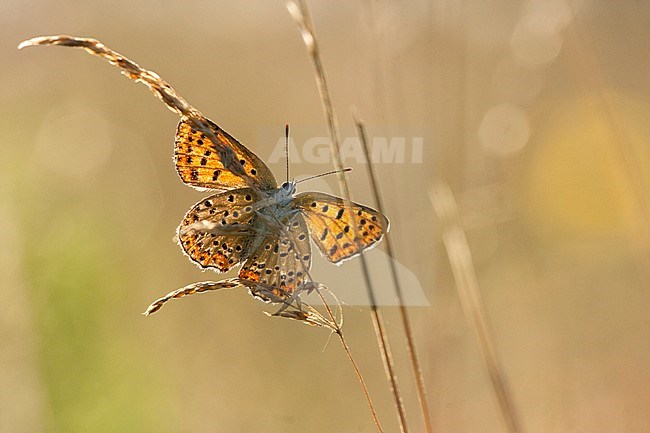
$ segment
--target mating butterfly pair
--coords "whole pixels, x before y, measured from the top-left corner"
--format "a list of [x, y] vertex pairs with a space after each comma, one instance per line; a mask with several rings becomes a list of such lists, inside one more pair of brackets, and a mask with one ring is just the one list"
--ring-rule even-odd
[[[212, 122], [208, 124], [221, 145], [232, 149], [243, 170], [237, 174], [225, 167], [213, 142], [184, 118], [178, 126], [175, 143], [175, 160], [176, 168], [183, 182], [197, 188], [221, 191], [201, 201], [188, 211], [178, 229], [178, 241], [184, 252], [201, 268], [213, 268], [219, 272], [225, 272], [243, 261], [238, 279], [225, 280], [224, 284], [229, 287], [237, 283], [247, 286], [254, 295], [267, 301], [284, 302], [303, 288], [312, 287], [307, 275], [311, 266], [311, 251], [310, 236], [324, 257], [335, 264], [354, 256], [377, 243], [388, 229], [388, 219], [374, 209], [355, 203], [346, 204], [343, 199], [323, 193], [308, 192], [295, 195], [296, 181], [285, 182], [279, 187], [270, 169], [252, 152]], [[208, 288], [194, 286], [190, 291], [214, 290], [214, 283], [207, 283]], [[170, 294], [160, 301], [188, 294], [187, 290]], [[156, 301], [147, 312], [152, 313], [161, 307], [162, 303]]]

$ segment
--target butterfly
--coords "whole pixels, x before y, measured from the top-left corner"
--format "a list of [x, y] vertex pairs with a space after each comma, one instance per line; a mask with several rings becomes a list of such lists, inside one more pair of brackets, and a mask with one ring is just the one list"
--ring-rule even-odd
[[200, 190], [213, 190], [217, 193], [197, 202], [186, 214], [177, 230], [178, 243], [186, 255], [203, 270], [209, 268], [222, 273], [242, 263], [237, 279], [225, 280], [220, 287], [211, 282], [200, 285], [191, 285], [155, 302], [147, 312], [157, 311], [168, 299], [202, 291], [234, 287], [236, 283], [247, 286], [253, 295], [267, 302], [284, 302], [303, 289], [315, 287], [307, 276], [311, 267], [312, 253], [310, 238], [325, 258], [333, 263], [338, 264], [375, 245], [389, 229], [389, 220], [383, 215], [372, 208], [321, 192], [307, 192], [296, 194], [296, 180], [288, 181], [278, 185], [272, 172], [260, 158], [214, 123], [208, 120], [209, 127], [221, 146], [232, 150], [242, 170], [233, 171], [228, 169], [210, 138], [183, 117], [176, 130], [174, 159], [177, 172], [184, 183]]

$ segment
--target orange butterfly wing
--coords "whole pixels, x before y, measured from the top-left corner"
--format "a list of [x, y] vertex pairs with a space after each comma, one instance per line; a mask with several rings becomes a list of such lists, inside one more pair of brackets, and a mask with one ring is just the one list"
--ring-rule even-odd
[[371, 208], [351, 201], [350, 206], [352, 213], [349, 212], [343, 199], [323, 193], [315, 192], [307, 192], [297, 195], [293, 203], [293, 207], [301, 210], [306, 222], [313, 240], [325, 258], [334, 263], [339, 263], [358, 254], [363, 250], [371, 247], [376, 244], [389, 229], [389, 221], [384, 215]]
[[262, 160], [217, 125], [208, 120], [208, 126], [219, 141], [219, 146], [224, 146], [233, 150], [234, 163], [241, 165], [243, 173], [236, 173], [226, 167], [220, 156], [217, 147], [206, 135], [191, 124], [186, 117], [183, 117], [178, 125], [176, 134], [174, 158], [177, 171], [183, 182], [199, 189], [211, 189], [221, 191], [247, 187], [254, 187], [264, 190], [269, 190], [277, 187], [277, 183], [272, 173]]
[[214, 195], [200, 201], [188, 211], [178, 229], [178, 237], [179, 243], [184, 252], [201, 268], [213, 268], [218, 272], [225, 272], [246, 258], [250, 250], [249, 246], [256, 233], [255, 228], [252, 224], [255, 213], [254, 207], [259, 198], [259, 193], [253, 188], [243, 188]]

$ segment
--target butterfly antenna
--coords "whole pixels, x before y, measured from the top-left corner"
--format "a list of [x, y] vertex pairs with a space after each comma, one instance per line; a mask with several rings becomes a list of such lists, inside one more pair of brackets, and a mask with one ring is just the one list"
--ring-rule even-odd
[[296, 183], [299, 183], [317, 178], [322, 177], [329, 175], [334, 174], [341, 172], [344, 173], [352, 171], [352, 167], [346, 167], [348, 168], [344, 168], [341, 170], [334, 170], [329, 172], [323, 173], [305, 178], [300, 180], [296, 181]]
[[286, 182], [289, 182], [289, 123], [285, 124], [285, 145], [286, 165]]

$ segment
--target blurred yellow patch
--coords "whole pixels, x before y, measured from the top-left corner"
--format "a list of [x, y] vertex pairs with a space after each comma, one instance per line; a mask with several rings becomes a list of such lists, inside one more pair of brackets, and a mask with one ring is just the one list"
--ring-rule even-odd
[[535, 126], [536, 148], [525, 175], [523, 205], [524, 214], [529, 223], [544, 237], [589, 236], [612, 236], [638, 234], [644, 222], [642, 201], [648, 202], [648, 183], [650, 168], [650, 126], [650, 108], [646, 103], [616, 94], [606, 92], [603, 96], [594, 95], [559, 103], [558, 107], [544, 109], [552, 114]]

